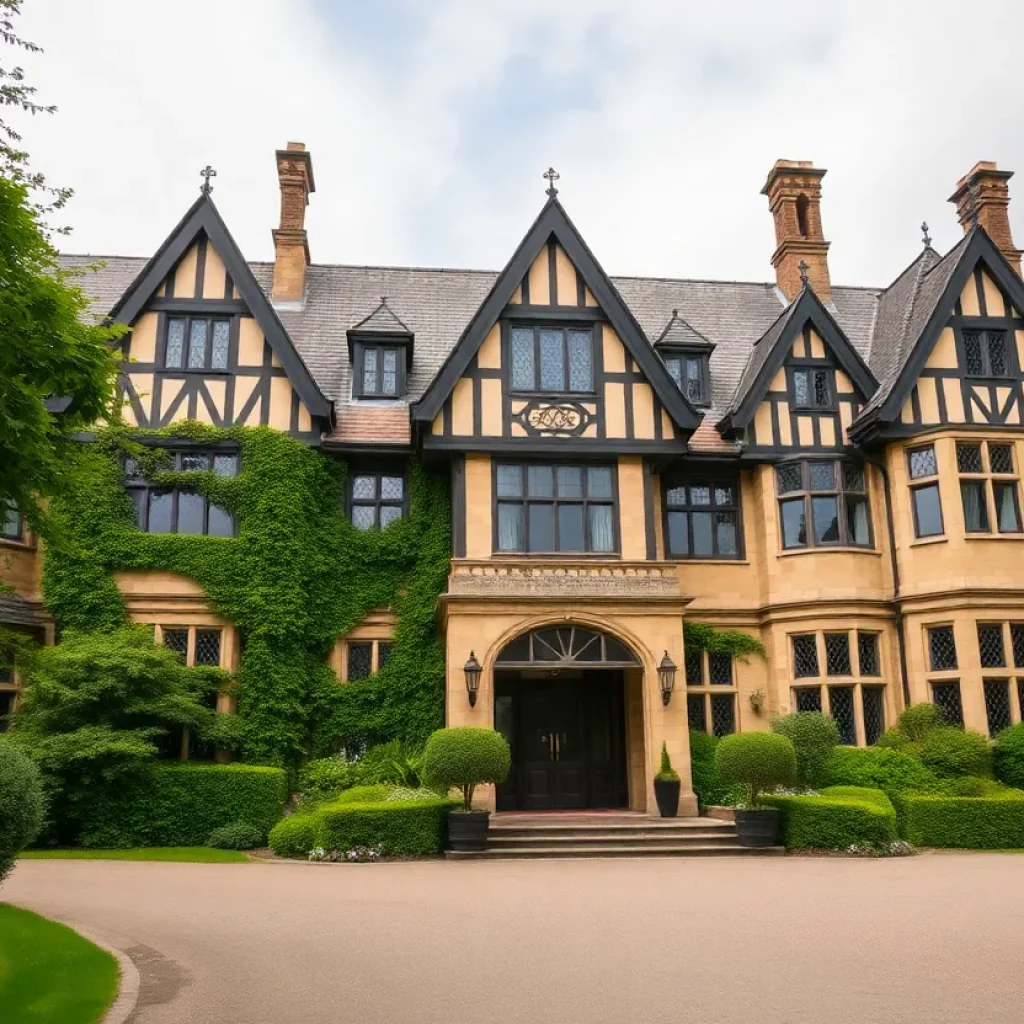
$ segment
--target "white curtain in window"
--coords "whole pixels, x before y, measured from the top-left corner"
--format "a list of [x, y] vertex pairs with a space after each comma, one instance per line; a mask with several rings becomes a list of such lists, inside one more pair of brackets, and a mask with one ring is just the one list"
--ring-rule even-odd
[[614, 551], [612, 513], [612, 507], [603, 505], [590, 505], [589, 510], [591, 541], [591, 550], [595, 552], [609, 552]]

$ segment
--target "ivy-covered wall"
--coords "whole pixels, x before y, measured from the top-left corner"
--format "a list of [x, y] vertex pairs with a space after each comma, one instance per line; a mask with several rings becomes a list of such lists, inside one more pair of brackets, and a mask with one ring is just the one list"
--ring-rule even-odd
[[[205, 590], [212, 610], [235, 625], [242, 634], [239, 711], [244, 727], [243, 760], [287, 765], [334, 750], [342, 741], [421, 740], [443, 723], [444, 647], [436, 626], [436, 601], [445, 588], [450, 556], [449, 504], [445, 477], [411, 462], [408, 477], [410, 514], [387, 529], [361, 532], [349, 524], [343, 504], [346, 464], [269, 428], [218, 429], [186, 422], [157, 432], [111, 426], [78, 449], [68, 469], [74, 484], [49, 510], [43, 571], [44, 598], [59, 627], [93, 631], [122, 625], [127, 611], [113, 575], [118, 570], [165, 570], [191, 577]], [[124, 457], [137, 458], [143, 476], [159, 486], [185, 486], [236, 514], [239, 529], [235, 538], [146, 534], [135, 528], [132, 503], [122, 487]], [[388, 666], [372, 678], [339, 685], [326, 660], [337, 637], [350, 631], [373, 607], [392, 606], [399, 622]], [[142, 444], [173, 438], [202, 445], [230, 442], [239, 447], [240, 476], [226, 479], [209, 472], [168, 472], [165, 451]]]

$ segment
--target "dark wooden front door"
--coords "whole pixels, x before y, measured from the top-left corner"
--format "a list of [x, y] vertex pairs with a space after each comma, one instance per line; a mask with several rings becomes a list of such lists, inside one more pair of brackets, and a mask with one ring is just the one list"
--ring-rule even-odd
[[513, 754], [513, 767], [508, 781], [498, 788], [498, 810], [564, 810], [626, 806], [625, 759], [622, 676], [619, 672], [597, 671], [574, 678], [528, 679], [516, 673], [501, 673], [496, 684], [496, 726], [509, 739]]

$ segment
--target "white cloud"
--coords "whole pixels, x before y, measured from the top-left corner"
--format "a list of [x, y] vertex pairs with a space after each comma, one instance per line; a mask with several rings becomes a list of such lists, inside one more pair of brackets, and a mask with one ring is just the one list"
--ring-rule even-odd
[[[307, 218], [315, 261], [500, 267], [543, 202], [542, 169], [554, 162], [567, 208], [610, 273], [768, 280], [774, 239], [761, 184], [776, 157], [807, 158], [829, 169], [822, 212], [834, 282], [878, 284], [889, 281], [917, 253], [920, 220], [927, 219], [940, 249], [960, 235], [947, 195], [978, 158], [1024, 172], [1024, 136], [1017, 129], [1017, 40], [1024, 25], [1024, 4], [991, 0], [984, 21], [999, 30], [957, 32], [967, 13], [962, 3], [865, 0], [814, 5], [607, 0], [554, 4], [547, 0], [437, 0], [419, 10], [423, 31], [395, 55], [346, 33], [346, 16], [294, 0], [179, 0], [173, 5], [140, 4], [135, 0], [27, 0], [22, 32], [47, 47], [45, 57], [26, 62], [45, 102], [57, 102], [61, 113], [23, 126], [36, 166], [78, 192], [69, 212], [74, 250], [149, 255], [191, 202], [207, 160], [218, 169], [215, 198], [248, 258], [269, 258], [277, 208], [273, 150], [295, 138], [312, 150], [318, 187]], [[513, 61], [534, 60], [546, 83], [582, 79], [592, 100], [585, 108], [553, 109], [535, 125], [516, 124], [506, 74]], [[1023, 184], [1012, 216], [1024, 244]]]

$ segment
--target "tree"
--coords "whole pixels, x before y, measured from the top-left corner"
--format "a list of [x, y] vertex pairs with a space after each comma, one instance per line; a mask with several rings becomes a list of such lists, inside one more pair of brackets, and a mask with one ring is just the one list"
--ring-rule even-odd
[[227, 674], [216, 668], [187, 668], [179, 655], [155, 643], [147, 627], [134, 625], [112, 632], [66, 633], [59, 645], [19, 653], [25, 684], [11, 734], [42, 770], [57, 835], [63, 842], [71, 839], [88, 816], [91, 802], [141, 776], [164, 752], [176, 757], [183, 727], [202, 740], [224, 746], [237, 746], [241, 721], [234, 715], [216, 715], [208, 697], [229, 684]]
[[[73, 434], [113, 414], [116, 391], [117, 358], [111, 343], [123, 332], [123, 328], [98, 324], [89, 314], [89, 301], [69, 272], [61, 270], [44, 218], [67, 201], [71, 192], [48, 187], [42, 175], [28, 171], [26, 154], [17, 147], [21, 138], [8, 121], [0, 117], [0, 507], [12, 503], [31, 519], [37, 518], [39, 498], [58, 493], [67, 482], [64, 457]], [[0, 62], [0, 108], [13, 107], [29, 114], [50, 113], [56, 108], [38, 105], [20, 67], [7, 68]], [[0, 0], [0, 43], [35, 52], [39, 48], [15, 35], [12, 18], [19, 12], [22, 0]]]

